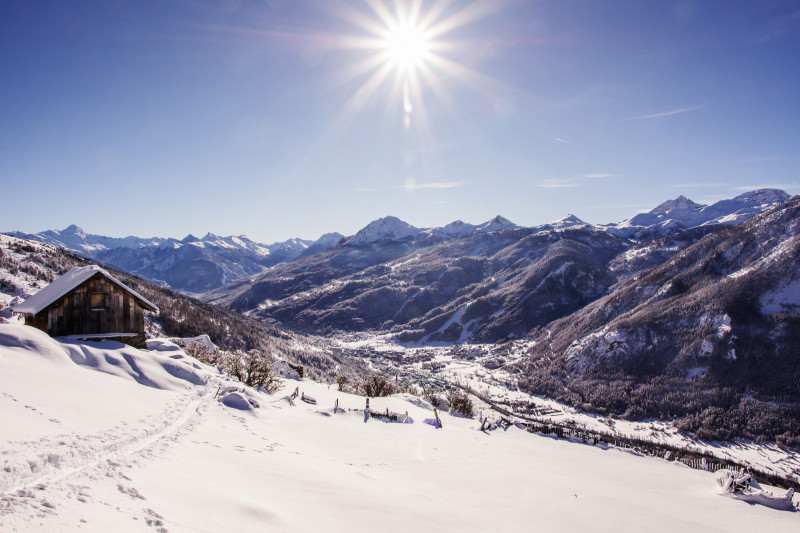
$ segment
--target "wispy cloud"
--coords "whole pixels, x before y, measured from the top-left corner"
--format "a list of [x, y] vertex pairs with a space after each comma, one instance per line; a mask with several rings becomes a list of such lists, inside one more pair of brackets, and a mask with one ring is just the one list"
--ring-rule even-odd
[[572, 188], [582, 186], [580, 185], [587, 180], [612, 178], [621, 176], [620, 174], [602, 173], [587, 173], [579, 176], [566, 178], [548, 178], [540, 179], [538, 182], [534, 183], [534, 187], [541, 188]]
[[460, 181], [444, 181], [442, 182], [420, 183], [410, 183], [406, 185], [396, 188], [417, 189], [448, 189], [460, 187], [466, 184], [466, 182]]
[[701, 109], [706, 106], [699, 105], [697, 106], [692, 106], [675, 109], [663, 112], [656, 113], [643, 115], [626, 119], [630, 121], [650, 119], [667, 117], [692, 111]]
[[565, 140], [558, 137], [554, 137], [554, 141], [555, 140], [561, 143], [567, 143], [569, 142]]
[[603, 179], [607, 178], [620, 177], [620, 175], [618, 174], [602, 173], [590, 173], [588, 174], [583, 174], [582, 176], [583, 178], [592, 179]]
[[577, 187], [578, 183], [573, 179], [543, 179], [534, 184], [535, 187], [542, 188], [570, 188]]
[[468, 183], [464, 181], [447, 181], [423, 183], [417, 183], [410, 179], [406, 184], [377, 188], [357, 188], [355, 192], [366, 192], [371, 193], [389, 190], [394, 190], [403, 189], [407, 190], [428, 189], [449, 189], [461, 187]]

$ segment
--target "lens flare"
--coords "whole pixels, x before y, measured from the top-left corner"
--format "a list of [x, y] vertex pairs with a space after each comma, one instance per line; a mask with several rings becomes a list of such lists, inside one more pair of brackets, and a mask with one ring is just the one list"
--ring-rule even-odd
[[425, 33], [421, 28], [410, 23], [404, 23], [393, 28], [386, 36], [384, 45], [390, 61], [403, 71], [416, 68], [425, 60], [428, 53], [428, 39]]

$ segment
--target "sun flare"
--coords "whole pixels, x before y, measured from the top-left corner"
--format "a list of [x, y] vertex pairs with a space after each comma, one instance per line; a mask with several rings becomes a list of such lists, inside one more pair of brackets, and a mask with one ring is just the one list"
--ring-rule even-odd
[[338, 37], [339, 46], [364, 53], [337, 74], [334, 82], [337, 87], [345, 87], [358, 80], [358, 86], [343, 108], [341, 124], [350, 123], [361, 111], [371, 108], [378, 94], [383, 93], [390, 105], [386, 108], [402, 113], [402, 128], [415, 131], [419, 143], [429, 142], [430, 124], [426, 101], [436, 100], [449, 110], [453, 100], [449, 87], [456, 83], [471, 86], [484, 93], [491, 92], [496, 88], [493, 80], [458, 61], [459, 56], [466, 55], [475, 44], [463, 28], [498, 10], [497, 2], [472, 2], [461, 4], [448, 0], [364, 0], [367, 10], [359, 8], [344, 0], [335, 3], [337, 16], [355, 27], [358, 31]]
[[419, 27], [409, 23], [399, 25], [390, 30], [386, 36], [384, 45], [390, 61], [402, 70], [407, 70], [419, 67], [425, 60], [429, 52], [429, 39], [425, 32]]

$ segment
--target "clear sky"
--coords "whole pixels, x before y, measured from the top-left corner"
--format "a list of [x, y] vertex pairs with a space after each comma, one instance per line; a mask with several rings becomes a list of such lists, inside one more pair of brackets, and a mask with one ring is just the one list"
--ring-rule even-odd
[[345, 1], [341, 0], [0, 0], [0, 230], [35, 232], [77, 224], [91, 234], [182, 237], [189, 233], [244, 234], [265, 244], [294, 237], [315, 238], [330, 230], [350, 235], [374, 219], [393, 214], [418, 227], [440, 226], [457, 219], [476, 224], [500, 214], [523, 226], [544, 223], [572, 213], [593, 224], [620, 221], [681, 194], [704, 204], [757, 188], [773, 187], [800, 194], [800, 1], [518, 0]]

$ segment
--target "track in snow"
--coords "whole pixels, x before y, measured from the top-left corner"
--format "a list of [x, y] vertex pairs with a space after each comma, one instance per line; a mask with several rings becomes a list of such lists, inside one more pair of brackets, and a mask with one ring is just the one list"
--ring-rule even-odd
[[23, 491], [38, 484], [57, 482], [74, 475], [96, 467], [103, 462], [118, 460], [128, 455], [137, 453], [172, 435], [188, 424], [197, 414], [201, 406], [209, 401], [214, 396], [208, 393], [214, 386], [209, 379], [203, 391], [193, 389], [181, 398], [186, 400], [179, 416], [175, 419], [172, 414], [175, 408], [171, 405], [159, 414], [148, 418], [159, 418], [166, 421], [162, 424], [157, 424], [138, 432], [107, 443], [107, 437], [101, 435], [76, 436], [70, 444], [60, 440], [56, 446], [44, 440], [27, 447], [15, 457], [5, 457], [5, 466], [0, 471], [0, 493], [9, 493]]

